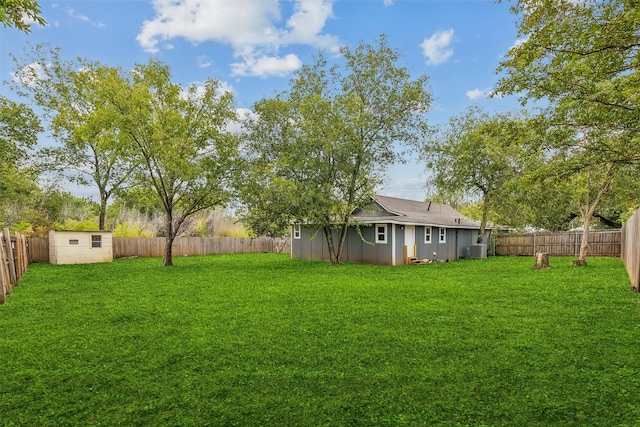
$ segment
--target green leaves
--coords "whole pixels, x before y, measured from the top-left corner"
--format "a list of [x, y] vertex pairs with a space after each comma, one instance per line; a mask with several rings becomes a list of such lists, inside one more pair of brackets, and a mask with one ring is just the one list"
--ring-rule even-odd
[[30, 20], [42, 26], [46, 25], [45, 20], [40, 16], [41, 12], [39, 4], [33, 0], [2, 0], [0, 3], [0, 23], [2, 23], [3, 27], [15, 28], [29, 34], [31, 30]]
[[620, 0], [605, 2], [573, 2], [556, 0], [547, 2], [520, 0], [512, 8], [519, 16], [518, 27], [520, 36], [527, 36], [526, 41], [510, 51], [506, 60], [502, 62], [497, 71], [507, 73], [500, 81], [496, 90], [504, 93], [521, 95], [523, 104], [530, 99], [551, 101], [553, 114], [551, 123], [585, 131], [614, 133], [627, 140], [627, 148], [622, 152], [609, 150], [605, 145], [601, 151], [604, 156], [610, 154], [618, 160], [638, 162], [640, 150], [638, 119], [640, 115], [640, 98], [637, 94], [640, 83], [639, 59], [640, 47], [640, 13], [635, 2]]

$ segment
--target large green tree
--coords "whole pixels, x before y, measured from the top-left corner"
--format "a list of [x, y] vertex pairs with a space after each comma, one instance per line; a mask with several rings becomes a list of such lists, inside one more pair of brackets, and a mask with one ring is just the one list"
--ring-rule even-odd
[[112, 101], [115, 96], [122, 96], [125, 86], [126, 74], [121, 70], [82, 58], [72, 61], [61, 60], [59, 49], [47, 49], [41, 45], [35, 47], [22, 58], [15, 57], [17, 81], [14, 86], [19, 93], [29, 96], [44, 110], [54, 137], [61, 145], [43, 148], [40, 156], [43, 161], [43, 167], [50, 171], [58, 171], [62, 177], [78, 184], [94, 186], [98, 191], [100, 208], [99, 215], [99, 228], [105, 230], [105, 214], [110, 198], [127, 185], [133, 172], [138, 165], [125, 155], [130, 146], [116, 119], [119, 114]]
[[252, 184], [243, 187], [244, 199], [250, 213], [249, 218], [258, 218], [264, 223], [304, 222], [319, 227], [327, 242], [332, 263], [341, 263], [347, 230], [352, 223], [352, 212], [369, 201], [376, 188], [384, 183], [388, 166], [401, 160], [398, 144], [424, 139], [427, 128], [425, 116], [431, 105], [431, 96], [426, 87], [427, 77], [421, 76], [412, 80], [408, 70], [399, 64], [400, 53], [389, 46], [386, 38], [382, 35], [373, 46], [362, 42], [354, 49], [347, 47], [341, 48], [342, 62], [331, 67], [321, 53], [313, 64], [305, 66], [295, 74], [288, 91], [272, 99], [265, 99], [255, 105], [255, 118], [247, 123], [247, 151], [249, 155], [248, 180]]
[[163, 266], [172, 266], [172, 244], [185, 220], [191, 215], [201, 210], [224, 205], [230, 197], [230, 180], [237, 167], [237, 138], [226, 131], [226, 127], [236, 116], [232, 93], [223, 90], [219, 81], [210, 78], [201, 86], [193, 84], [186, 87], [172, 82], [169, 66], [151, 59], [147, 64], [138, 64], [119, 88], [113, 92], [109, 101], [118, 111], [117, 128], [129, 139], [131, 161], [141, 166], [135, 176], [134, 186], [157, 195], [165, 215], [164, 233], [166, 240]]
[[29, 33], [31, 29], [31, 21], [40, 25], [47, 25], [41, 14], [41, 10], [38, 2], [31, 0], [0, 0], [0, 23], [2, 23], [3, 27], [16, 28], [27, 33]]
[[[606, 199], [617, 175], [628, 169], [627, 165], [640, 163], [640, 98], [637, 91], [640, 86], [640, 31], [640, 10], [636, 1], [624, 0], [601, 1], [539, 0], [516, 0], [511, 9], [518, 17], [517, 26], [522, 43], [511, 49], [497, 71], [504, 73], [496, 89], [497, 93], [520, 94], [523, 104], [530, 99], [543, 100], [550, 105], [542, 117], [549, 127], [560, 127], [573, 130], [574, 137], [555, 140], [548, 147], [554, 154], [552, 165], [556, 169], [554, 176], [565, 177], [565, 184], [573, 191], [572, 200], [582, 200], [579, 204], [584, 223], [586, 237], [591, 219], [602, 200]], [[584, 239], [578, 264], [586, 264], [586, 243]]]

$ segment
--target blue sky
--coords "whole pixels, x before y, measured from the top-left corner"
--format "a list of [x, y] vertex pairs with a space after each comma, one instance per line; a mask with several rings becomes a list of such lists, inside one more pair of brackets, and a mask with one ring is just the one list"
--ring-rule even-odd
[[[515, 98], [486, 98], [498, 79], [495, 71], [502, 58], [516, 42], [515, 17], [508, 12], [509, 4], [480, 0], [152, 0], [89, 0], [57, 1], [39, 0], [47, 27], [33, 26], [30, 35], [12, 29], [0, 29], [0, 76], [2, 81], [11, 80], [14, 69], [8, 53], [19, 55], [27, 45], [45, 42], [60, 48], [64, 58], [84, 57], [128, 69], [153, 57], [171, 66], [174, 81], [185, 85], [202, 82], [210, 77], [219, 79], [234, 94], [238, 110], [250, 109], [256, 100], [271, 96], [286, 89], [293, 72], [311, 59], [321, 49], [331, 54], [344, 45], [356, 46], [360, 41], [373, 43], [379, 34], [386, 33], [390, 45], [402, 51], [404, 63], [415, 77], [426, 73], [435, 100], [428, 121], [434, 125], [446, 124], [450, 116], [463, 112], [469, 105], [480, 104], [488, 110], [510, 110], [519, 107]], [[389, 169], [389, 182], [379, 192], [387, 195], [419, 200], [425, 197], [424, 183], [427, 176], [424, 166], [412, 160], [409, 152], [407, 164]], [[14, 98], [7, 85], [3, 84], [0, 94]], [[74, 194], [84, 196], [87, 190], [75, 189]]]

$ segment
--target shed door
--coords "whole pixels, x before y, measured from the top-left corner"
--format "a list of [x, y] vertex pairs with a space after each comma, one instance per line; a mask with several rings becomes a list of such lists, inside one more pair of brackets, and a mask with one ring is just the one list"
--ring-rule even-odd
[[404, 235], [404, 243], [407, 249], [407, 257], [415, 257], [416, 255], [414, 250], [415, 246], [415, 225], [406, 225]]

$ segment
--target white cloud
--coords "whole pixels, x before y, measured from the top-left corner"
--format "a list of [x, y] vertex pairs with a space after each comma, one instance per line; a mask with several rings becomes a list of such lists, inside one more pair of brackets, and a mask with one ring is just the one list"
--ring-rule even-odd
[[99, 27], [106, 27], [106, 24], [105, 24], [101, 22], [93, 22], [89, 17], [85, 15], [80, 13], [76, 13], [74, 9], [69, 7], [68, 6], [65, 10], [68, 16], [69, 16], [80, 21], [89, 23], [92, 25]]
[[387, 7], [392, 6], [393, 4], [393, 0], [383, 0], [384, 6]]
[[472, 100], [475, 100], [489, 98], [494, 90], [492, 88], [488, 88], [482, 89], [476, 88], [474, 89], [466, 92], [466, 96]]
[[339, 42], [337, 36], [325, 35], [321, 34], [322, 29], [327, 19], [333, 17], [332, 6], [332, 0], [297, 0], [294, 8], [295, 12], [287, 22], [287, 26], [290, 30], [284, 33], [280, 39], [280, 43], [285, 44], [307, 44], [322, 49], [337, 50]]
[[283, 20], [281, 4], [286, 0], [245, 0], [223, 1], [201, 0], [153, 0], [156, 16], [151, 20], [144, 20], [136, 40], [144, 50], [157, 53], [161, 42], [179, 38], [183, 38], [195, 44], [210, 41], [232, 46], [235, 56], [244, 62], [232, 64], [235, 74], [266, 76], [270, 70], [276, 75], [282, 75], [293, 70], [292, 66], [301, 64], [295, 55], [290, 54], [280, 58], [279, 50], [286, 46], [296, 44], [307, 45], [336, 52], [340, 43], [336, 36], [322, 33], [326, 21], [333, 17], [333, 0], [295, 0], [292, 14], [286, 21], [286, 26], [278, 25]]
[[302, 66], [302, 61], [294, 54], [289, 54], [284, 57], [264, 56], [257, 57], [251, 56], [245, 57], [243, 62], [231, 64], [234, 75], [265, 77], [273, 75], [278, 76], [284, 76], [298, 69]]
[[205, 55], [202, 55], [197, 58], [199, 68], [207, 68], [211, 66], [212, 65], [212, 61]]
[[67, 14], [71, 17], [75, 19], [77, 19], [84, 22], [90, 22], [90, 20], [86, 15], [80, 14], [76, 14], [73, 8], [67, 8], [66, 11]]
[[438, 65], [444, 63], [453, 55], [453, 48], [449, 47], [453, 43], [454, 29], [448, 29], [448, 30], [437, 32], [430, 37], [425, 39], [421, 45], [420, 45], [422, 49], [428, 65]]

